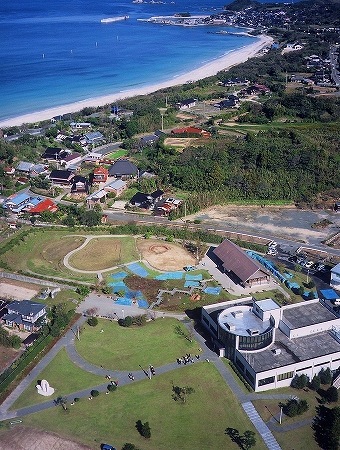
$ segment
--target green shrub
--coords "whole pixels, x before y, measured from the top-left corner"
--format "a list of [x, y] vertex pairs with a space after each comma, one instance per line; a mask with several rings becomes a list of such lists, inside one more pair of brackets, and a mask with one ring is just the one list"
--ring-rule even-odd
[[94, 397], [98, 397], [99, 395], [99, 391], [97, 390], [91, 390], [91, 396]]
[[92, 327], [94, 327], [98, 325], [98, 320], [97, 318], [92, 316], [93, 317], [88, 318], [87, 322], [89, 326], [90, 325]]

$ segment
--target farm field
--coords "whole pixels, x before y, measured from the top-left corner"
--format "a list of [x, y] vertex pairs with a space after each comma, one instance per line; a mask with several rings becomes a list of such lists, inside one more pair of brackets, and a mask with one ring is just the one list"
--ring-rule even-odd
[[77, 269], [89, 271], [104, 270], [114, 266], [130, 262], [139, 258], [134, 237], [102, 237], [98, 236], [90, 240], [85, 247], [76, 252], [70, 257], [69, 262], [71, 266]]
[[[101, 395], [90, 402], [84, 398], [65, 412], [60, 406], [25, 417], [23, 422], [25, 426], [41, 428], [88, 445], [94, 449], [98, 449], [101, 442], [110, 442], [120, 449], [125, 442], [132, 442], [141, 449], [156, 450], [182, 449], [191, 450], [200, 450], [226, 448], [233, 450], [239, 449], [224, 432], [227, 427], [237, 428], [242, 434], [246, 429], [255, 430], [243, 412], [236, 399], [213, 365], [206, 362], [200, 362], [153, 378], [121, 387], [115, 392], [108, 395]], [[172, 398], [172, 389], [173, 385], [193, 387], [195, 391], [183, 405]], [[151, 429], [151, 439], [146, 440], [140, 436], [135, 427], [137, 420], [148, 421]], [[265, 446], [257, 434], [256, 450], [264, 450]]]
[[126, 328], [119, 326], [117, 322], [113, 322], [103, 319], [99, 320], [98, 326], [94, 327], [85, 326], [85, 329], [81, 333], [81, 340], [76, 342], [76, 348], [79, 354], [85, 359], [91, 363], [112, 370], [140, 370], [139, 365], [148, 366], [152, 364], [156, 367], [175, 361], [179, 357], [187, 353], [197, 353], [199, 347], [198, 343], [194, 341], [191, 343], [176, 331], [176, 327], [180, 326], [184, 331], [184, 327], [178, 320], [170, 318], [162, 318], [149, 322], [145, 326], [139, 327], [132, 327]]

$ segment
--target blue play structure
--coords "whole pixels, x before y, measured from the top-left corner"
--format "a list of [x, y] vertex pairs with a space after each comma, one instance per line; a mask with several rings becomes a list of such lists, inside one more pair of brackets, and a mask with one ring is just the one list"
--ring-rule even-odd
[[111, 278], [115, 280], [120, 279], [122, 279], [126, 277], [127, 275], [128, 277], [128, 273], [124, 271], [120, 271], [122, 272], [118, 272], [110, 275]]
[[262, 256], [253, 251], [247, 250], [246, 253], [253, 259], [258, 261], [259, 262], [267, 269], [277, 278], [282, 282], [286, 281], [286, 277], [280, 273], [277, 269], [275, 265], [272, 261], [268, 260]]
[[201, 281], [203, 278], [202, 274], [193, 275], [191, 274], [185, 274], [185, 280], [196, 281]]
[[203, 291], [204, 293], [214, 295], [219, 295], [222, 289], [221, 287], [206, 287]]
[[180, 271], [175, 271], [173, 272], [166, 272], [156, 276], [155, 279], [164, 281], [165, 280], [172, 280], [170, 279], [177, 280], [182, 279], [183, 277], [184, 272]]
[[131, 263], [126, 266], [128, 270], [129, 270], [136, 275], [145, 278], [149, 275], [148, 271], [138, 263]]
[[195, 281], [187, 280], [186, 282], [185, 280], [184, 286], [185, 288], [190, 287], [199, 287], [200, 285], [199, 281]]

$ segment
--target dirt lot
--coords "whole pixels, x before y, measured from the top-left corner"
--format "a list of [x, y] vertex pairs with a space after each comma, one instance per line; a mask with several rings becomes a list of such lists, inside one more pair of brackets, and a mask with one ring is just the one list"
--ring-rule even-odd
[[149, 239], [137, 240], [137, 246], [143, 257], [151, 266], [159, 270], [168, 271], [174, 271], [183, 269], [184, 266], [189, 265], [194, 265], [196, 262], [195, 258], [187, 251], [179, 245], [164, 241]]
[[0, 285], [0, 298], [7, 299], [22, 300], [26, 299], [27, 300], [31, 299], [39, 293], [40, 289], [38, 285], [26, 283], [14, 280], [7, 279], [1, 278]]
[[0, 450], [78, 450], [90, 450], [90, 447], [85, 446], [62, 438], [56, 435], [25, 427], [16, 425], [11, 429], [1, 433], [0, 436]]
[[[256, 206], [248, 206], [227, 205], [211, 207], [194, 215], [186, 217], [191, 220], [198, 219], [205, 223], [210, 223], [215, 229], [221, 224], [235, 231], [242, 230], [250, 233], [266, 234], [279, 237], [297, 240], [304, 242], [322, 241], [335, 232], [340, 224], [340, 214], [331, 211], [315, 210], [302, 210], [298, 209], [293, 206], [268, 206], [264, 207]], [[324, 219], [328, 219], [332, 224], [322, 229], [312, 228], [312, 225]]]
[[164, 140], [164, 144], [167, 146], [173, 147], [177, 149], [175, 150], [182, 151], [187, 147], [197, 140], [197, 138], [167, 138]]
[[8, 348], [1, 346], [0, 347], [0, 372], [2, 372], [13, 362], [18, 358], [22, 352], [22, 350], [16, 350], [12, 348]]

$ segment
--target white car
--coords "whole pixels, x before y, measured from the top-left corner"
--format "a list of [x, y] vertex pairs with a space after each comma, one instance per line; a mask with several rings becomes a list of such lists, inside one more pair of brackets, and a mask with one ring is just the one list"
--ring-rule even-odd
[[304, 265], [305, 268], [309, 269], [313, 266], [314, 262], [312, 261], [307, 261]]

